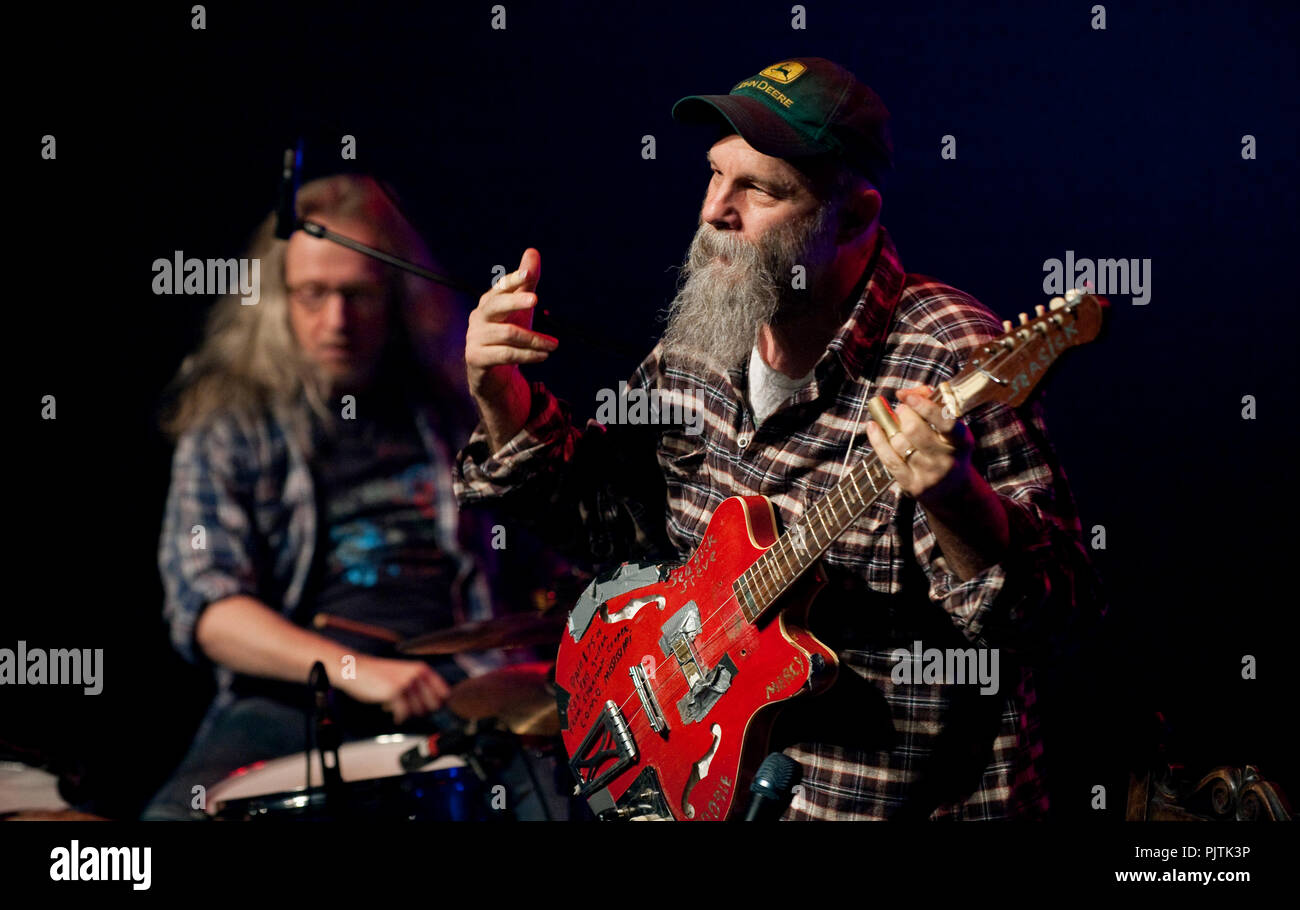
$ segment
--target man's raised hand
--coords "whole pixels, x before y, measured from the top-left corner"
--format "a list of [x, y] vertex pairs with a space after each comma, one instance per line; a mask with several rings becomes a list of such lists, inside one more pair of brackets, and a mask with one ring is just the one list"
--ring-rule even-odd
[[518, 270], [503, 276], [482, 296], [476, 309], [470, 314], [466, 342], [466, 359], [470, 387], [476, 398], [492, 400], [510, 381], [510, 375], [518, 372], [517, 364], [543, 362], [558, 345], [555, 338], [531, 330], [532, 314], [538, 300], [535, 290], [540, 274], [540, 254], [531, 248], [524, 253]]
[[491, 446], [495, 451], [516, 434], [527, 420], [531, 397], [528, 385], [519, 369], [519, 364], [543, 362], [558, 345], [557, 339], [531, 330], [533, 311], [539, 300], [535, 291], [540, 275], [540, 253], [530, 248], [524, 252], [517, 270], [504, 276], [480, 298], [479, 304], [469, 317], [466, 341], [466, 362], [469, 387], [483, 417]]

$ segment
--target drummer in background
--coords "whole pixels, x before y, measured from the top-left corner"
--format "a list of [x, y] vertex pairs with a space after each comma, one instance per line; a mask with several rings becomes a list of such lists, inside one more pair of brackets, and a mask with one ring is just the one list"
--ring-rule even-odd
[[[299, 229], [287, 241], [276, 239], [274, 216], [261, 225], [248, 256], [260, 259], [260, 300], [251, 306], [230, 295], [216, 303], [201, 347], [179, 368], [164, 429], [177, 441], [158, 556], [172, 641], [187, 661], [215, 666], [219, 690], [185, 759], [143, 813], [145, 819], [194, 818], [196, 792], [251, 761], [305, 751], [304, 685], [315, 662], [322, 661], [337, 692], [337, 719], [348, 737], [379, 735], [440, 708], [454, 684], [492, 661], [461, 654], [434, 664], [397, 655], [394, 642], [491, 615], [489, 529], [458, 513], [451, 486], [451, 456], [466, 438], [468, 411], [461, 362], [466, 310], [455, 292]], [[369, 176], [341, 175], [306, 183], [297, 194], [297, 215], [366, 245], [437, 271], [431, 253], [384, 186]]]

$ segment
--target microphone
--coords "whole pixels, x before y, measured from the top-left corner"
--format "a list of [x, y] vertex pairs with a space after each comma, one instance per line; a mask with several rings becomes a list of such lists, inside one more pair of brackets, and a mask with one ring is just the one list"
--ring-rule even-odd
[[466, 721], [446, 712], [447, 721], [436, 720], [439, 731], [419, 739], [417, 743], [399, 756], [399, 763], [405, 771], [414, 772], [444, 755], [458, 755], [467, 756], [479, 749], [479, 722], [475, 720]]
[[302, 142], [296, 149], [285, 149], [277, 208], [277, 216], [275, 235], [277, 239], [287, 240], [297, 227], [296, 199], [299, 183], [299, 175], [302, 164]]
[[[422, 266], [337, 233], [314, 221], [297, 219], [296, 198], [302, 174], [304, 140], [300, 138], [295, 149], [284, 150], [274, 235], [278, 239], [287, 240], [299, 229], [316, 238], [326, 240], [430, 281], [472, 296], [478, 295], [482, 288], [435, 272]], [[606, 338], [590, 329], [552, 315], [548, 310], [542, 310], [539, 314], [580, 343], [616, 353], [635, 361], [643, 357], [642, 353], [616, 340]], [[381, 182], [380, 187], [401, 216], [406, 218], [388, 190]]]
[[799, 765], [792, 759], [780, 752], [773, 752], [766, 757], [760, 766], [750, 787], [752, 799], [743, 821], [776, 820], [780, 810], [790, 797], [792, 788], [800, 773]]
[[[330, 241], [424, 278], [466, 293], [477, 293], [477, 288], [439, 274], [409, 261], [369, 246], [330, 230], [321, 224], [311, 221], [300, 221], [297, 216], [296, 199], [301, 177], [304, 141], [300, 137], [296, 149], [284, 150], [276, 213], [275, 238], [287, 241], [296, 230], [302, 229], [312, 236]], [[380, 188], [403, 218], [400, 208], [382, 186]]]

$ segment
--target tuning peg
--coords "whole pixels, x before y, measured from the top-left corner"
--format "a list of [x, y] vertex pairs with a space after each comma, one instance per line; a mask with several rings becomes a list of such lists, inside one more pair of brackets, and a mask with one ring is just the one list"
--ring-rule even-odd
[[1067, 303], [1064, 297], [1058, 296], [1053, 298], [1049, 302], [1049, 308], [1054, 311], [1066, 307]]
[[1010, 333], [1013, 329], [1013, 323], [1009, 320], [1003, 320], [1002, 325], [1005, 333]]
[[1066, 291], [1065, 296], [1065, 300], [1067, 304], [1074, 304], [1082, 297], [1084, 292], [1077, 288], [1073, 288]]
[[1021, 325], [1024, 325], [1028, 323], [1029, 319], [1028, 315], [1024, 312], [1017, 314]]
[[1046, 309], [1043, 305], [1035, 305], [1035, 313], [1036, 317], [1041, 317], [1045, 315]]

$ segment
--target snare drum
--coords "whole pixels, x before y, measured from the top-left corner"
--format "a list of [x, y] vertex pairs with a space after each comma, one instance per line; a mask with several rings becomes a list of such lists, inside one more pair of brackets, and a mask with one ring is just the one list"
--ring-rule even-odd
[[345, 743], [337, 749], [342, 782], [332, 802], [326, 798], [319, 752], [310, 754], [312, 787], [306, 787], [307, 755], [303, 752], [242, 767], [207, 791], [208, 815], [219, 820], [298, 819], [309, 820], [357, 819], [431, 821], [470, 821], [488, 818], [481, 781], [459, 756], [442, 756], [415, 772], [404, 771], [399, 757], [421, 741], [423, 737], [395, 734]]

